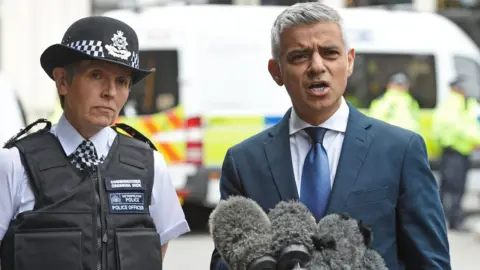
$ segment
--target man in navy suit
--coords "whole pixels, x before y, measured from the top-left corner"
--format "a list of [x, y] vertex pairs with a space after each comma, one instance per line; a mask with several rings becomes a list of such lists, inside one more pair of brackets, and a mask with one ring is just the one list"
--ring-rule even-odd
[[[252, 137], [229, 149], [224, 161], [220, 183], [221, 199], [226, 199], [231, 195], [242, 195], [253, 199], [267, 212], [282, 200], [297, 199], [305, 203], [317, 219], [331, 213], [346, 212], [354, 218], [362, 220], [372, 228], [374, 237], [372, 246], [385, 260], [389, 269], [451, 269], [446, 224], [436, 181], [429, 167], [424, 140], [416, 133], [365, 116], [342, 98], [354, 65], [355, 51], [348, 47], [340, 15], [333, 9], [318, 2], [298, 3], [288, 8], [278, 16], [272, 29], [272, 57], [267, 66], [274, 81], [280, 86], [285, 86], [293, 105], [278, 124]], [[213, 253], [210, 269], [227, 269], [216, 249]]]

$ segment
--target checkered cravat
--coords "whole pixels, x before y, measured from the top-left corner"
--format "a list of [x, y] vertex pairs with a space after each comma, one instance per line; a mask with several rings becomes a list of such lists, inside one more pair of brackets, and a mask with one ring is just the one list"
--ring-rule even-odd
[[[71, 162], [77, 169], [82, 170], [89, 168], [93, 176], [95, 182], [95, 186], [97, 186], [98, 176], [96, 172], [96, 167], [92, 167], [104, 162], [104, 157], [98, 158], [98, 156], [94, 144], [88, 140], [84, 140], [77, 148], [71, 156]], [[97, 233], [99, 237], [97, 237], [97, 243], [98, 253], [97, 270], [102, 270], [101, 257], [102, 252], [101, 231], [101, 223], [100, 216], [101, 215], [97, 214], [96, 221], [97, 229]], [[100, 205], [100, 198], [98, 194], [99, 193], [95, 193], [95, 201], [97, 206]]]
[[98, 156], [95, 147], [92, 142], [88, 140], [84, 140], [77, 148], [72, 155], [71, 163], [76, 166], [77, 169], [82, 170], [100, 164], [104, 161], [104, 157], [98, 158]]

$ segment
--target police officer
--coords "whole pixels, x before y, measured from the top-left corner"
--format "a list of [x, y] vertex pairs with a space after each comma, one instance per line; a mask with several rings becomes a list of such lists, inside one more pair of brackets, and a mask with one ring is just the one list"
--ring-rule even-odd
[[[46, 128], [21, 138], [12, 138], [0, 152], [0, 216], [1, 270], [92, 270], [96, 269], [109, 270], [162, 270], [162, 262], [169, 241], [189, 231], [188, 225], [169, 175], [164, 158], [145, 142], [116, 132], [110, 127], [127, 100], [131, 87], [155, 71], [139, 69], [139, 45], [135, 31], [123, 22], [110, 18], [93, 16], [78, 20], [68, 28], [61, 43], [50, 46], [43, 53], [40, 59], [42, 68], [55, 82], [64, 111], [57, 124], [53, 126], [48, 122]], [[141, 135], [130, 130], [134, 137]]]
[[480, 128], [477, 119], [477, 101], [473, 98], [466, 98], [463, 84], [466, 78], [458, 77], [450, 83], [451, 90], [446, 98], [438, 105], [433, 114], [432, 121], [432, 134], [443, 150], [442, 152], [440, 174], [441, 178], [440, 189], [440, 193], [446, 216], [449, 224], [449, 228], [453, 230], [466, 230], [462, 226], [463, 217], [462, 206], [462, 200], [465, 190], [467, 175], [470, 166], [469, 157], [474, 150], [480, 143]]
[[408, 77], [403, 73], [397, 73], [392, 75], [390, 79], [384, 95], [374, 100], [370, 106], [369, 115], [372, 117], [386, 122], [418, 133], [419, 129], [418, 119], [419, 109], [419, 103], [409, 94], [409, 85], [410, 83]]

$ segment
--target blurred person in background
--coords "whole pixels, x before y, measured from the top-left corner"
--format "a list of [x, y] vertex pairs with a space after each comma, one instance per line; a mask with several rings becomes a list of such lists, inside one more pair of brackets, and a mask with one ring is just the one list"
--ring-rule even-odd
[[468, 171], [470, 167], [470, 156], [476, 147], [480, 145], [480, 127], [477, 118], [477, 110], [478, 102], [473, 98], [468, 98], [465, 94], [465, 89], [463, 83], [467, 78], [459, 76], [450, 83], [451, 90], [448, 95], [437, 107], [434, 111], [432, 119], [432, 133], [442, 149], [440, 173], [441, 180], [440, 187], [441, 198], [448, 223], [449, 228], [453, 230], [468, 230], [463, 226], [464, 214], [462, 208], [462, 201], [465, 191]]
[[[361, 220], [372, 228], [373, 238], [372, 246], [385, 260], [388, 269], [451, 269], [447, 231], [436, 179], [430, 169], [424, 140], [418, 134], [366, 116], [343, 98], [348, 80], [354, 69], [355, 50], [349, 46], [341, 16], [336, 10], [320, 2], [309, 2], [292, 5], [278, 15], [273, 25], [271, 33], [272, 57], [268, 62], [268, 69], [275, 84], [286, 89], [293, 105], [277, 124], [229, 148], [224, 159], [220, 181], [220, 197], [224, 200], [233, 195], [245, 196], [255, 201], [267, 212], [281, 201], [298, 200], [304, 203], [318, 221], [330, 213], [345, 212], [355, 219]], [[228, 269], [216, 249], [212, 255], [210, 269]]]
[[42, 68], [55, 83], [63, 110], [57, 124], [19, 139], [13, 138], [4, 149], [0, 149], [0, 257], [2, 270], [72, 269], [97, 270], [115, 269], [131, 270], [161, 270], [169, 241], [190, 231], [162, 155], [152, 149], [145, 138], [139, 140], [117, 133], [111, 127], [128, 98], [131, 87], [155, 71], [139, 69], [139, 47], [137, 35], [130, 26], [113, 18], [92, 16], [75, 21], [67, 30], [60, 44], [54, 44], [45, 50], [40, 59]]
[[408, 76], [403, 73], [396, 73], [390, 77], [385, 93], [380, 97], [372, 101], [369, 111], [369, 115], [372, 117], [386, 122], [415, 132], [419, 131], [418, 115], [420, 110], [419, 103], [409, 94], [409, 81]]

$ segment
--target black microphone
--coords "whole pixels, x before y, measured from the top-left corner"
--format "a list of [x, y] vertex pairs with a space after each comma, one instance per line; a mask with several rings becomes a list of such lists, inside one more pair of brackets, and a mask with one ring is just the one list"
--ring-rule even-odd
[[361, 221], [355, 220], [345, 213], [337, 213], [328, 215], [321, 219], [318, 224], [317, 232], [312, 238], [316, 251], [312, 257], [312, 260], [305, 266], [309, 270], [342, 269], [353, 269], [384, 270], [388, 269], [385, 265], [383, 258], [375, 251], [370, 248], [373, 237], [372, 230]]
[[237, 270], [276, 270], [276, 261], [273, 256], [271, 247], [272, 243], [271, 225], [267, 215], [259, 205], [251, 199], [239, 196], [232, 196], [225, 200], [220, 201], [210, 215], [209, 222], [210, 234], [211, 234], [216, 248], [226, 264], [230, 269]]
[[316, 231], [317, 225], [313, 216], [307, 208], [301, 203], [294, 201], [282, 201], [275, 206], [275, 208], [270, 211], [268, 215], [271, 221], [272, 231], [273, 235], [272, 240], [272, 244], [273, 252], [277, 260], [277, 270], [283, 270], [302, 269], [311, 258], [311, 254], [315, 249], [312, 238]]

